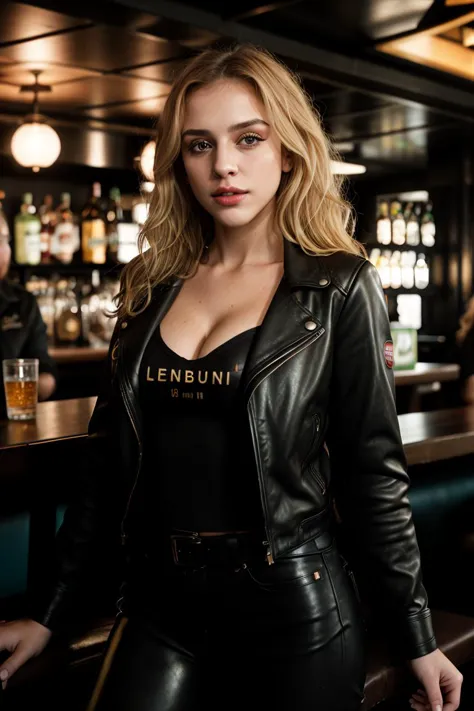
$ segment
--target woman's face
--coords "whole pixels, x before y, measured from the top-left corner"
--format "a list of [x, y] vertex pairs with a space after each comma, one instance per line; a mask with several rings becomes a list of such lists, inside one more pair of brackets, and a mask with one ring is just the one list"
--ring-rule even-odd
[[[271, 126], [263, 105], [247, 82], [236, 80], [219, 80], [192, 93], [188, 99], [184, 118], [182, 144], [182, 157], [189, 184], [197, 200], [216, 222], [228, 227], [239, 227], [249, 223], [266, 208], [274, 206], [275, 195], [280, 183], [282, 171], [287, 172], [291, 167], [290, 159], [285, 155], [280, 142]], [[224, 189], [233, 195], [219, 194]]]

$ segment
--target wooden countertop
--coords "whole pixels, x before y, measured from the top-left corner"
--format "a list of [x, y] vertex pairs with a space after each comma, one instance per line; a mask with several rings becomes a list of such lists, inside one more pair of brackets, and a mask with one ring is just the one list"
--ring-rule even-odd
[[400, 415], [399, 420], [402, 438], [409, 464], [413, 465], [443, 460], [458, 456], [474, 453], [474, 407], [463, 407], [422, 413], [411, 413]]
[[[423, 413], [412, 413], [400, 415], [399, 421], [404, 446], [409, 465], [433, 462], [467, 454], [474, 453], [474, 406]], [[96, 397], [39, 403], [37, 420], [30, 422], [20, 422], [0, 421], [0, 452], [24, 446], [35, 445], [85, 437], [89, 421], [95, 404]]]
[[105, 360], [108, 350], [108, 346], [98, 348], [82, 347], [50, 348], [49, 351], [50, 356], [59, 364], [66, 363], [81, 363], [99, 361]]
[[89, 420], [95, 404], [96, 397], [44, 402], [38, 404], [37, 417], [34, 421], [16, 421], [0, 420], [0, 450], [25, 445], [37, 445], [45, 442], [82, 437], [86, 435]]
[[415, 368], [410, 370], [394, 370], [395, 382], [397, 386], [413, 385], [425, 383], [453, 381], [459, 379], [460, 365], [453, 363], [442, 364], [432, 363], [425, 363], [421, 362], [416, 364]]

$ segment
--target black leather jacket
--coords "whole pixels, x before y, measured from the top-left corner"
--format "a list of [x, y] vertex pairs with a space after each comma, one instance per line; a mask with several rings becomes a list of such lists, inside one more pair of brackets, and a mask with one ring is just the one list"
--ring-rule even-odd
[[[391, 622], [406, 659], [421, 656], [436, 649], [426, 595], [421, 579], [419, 553], [407, 493], [409, 482], [395, 405], [393, 372], [386, 361], [385, 345], [391, 338], [385, 301], [376, 269], [363, 258], [341, 252], [325, 257], [309, 257], [298, 247], [285, 240], [284, 276], [256, 338], [242, 377], [255, 453], [269, 554], [275, 560], [327, 528], [334, 498], [344, 529], [350, 533], [356, 571], [370, 581], [368, 587], [381, 605], [387, 625]], [[41, 621], [52, 629], [59, 624], [63, 609], [89, 555], [91, 543], [106, 510], [120, 512], [115, 524], [126, 542], [131, 507], [142, 460], [143, 441], [138, 392], [139, 365], [149, 338], [179, 293], [182, 281], [177, 279], [156, 289], [151, 304], [140, 316], [117, 324], [109, 353], [110, 381], [98, 399], [89, 427], [89, 467], [81, 496], [69, 510], [58, 536], [60, 566], [55, 594]]]

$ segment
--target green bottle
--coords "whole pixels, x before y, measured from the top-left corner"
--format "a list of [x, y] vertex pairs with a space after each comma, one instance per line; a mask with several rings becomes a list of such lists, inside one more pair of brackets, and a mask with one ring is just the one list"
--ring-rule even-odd
[[41, 221], [36, 213], [36, 209], [33, 204], [33, 197], [32, 193], [25, 193], [23, 196], [23, 202], [20, 208], [20, 212], [15, 216], [14, 223], [15, 253], [15, 261], [19, 264], [25, 264], [36, 265], [41, 262]]

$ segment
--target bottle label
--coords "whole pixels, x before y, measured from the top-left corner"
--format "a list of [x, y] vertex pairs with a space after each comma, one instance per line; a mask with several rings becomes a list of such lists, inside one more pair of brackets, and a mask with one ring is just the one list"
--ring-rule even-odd
[[41, 248], [40, 225], [39, 223], [32, 223], [25, 226], [24, 239], [26, 262], [33, 265], [39, 264], [41, 260]]
[[80, 332], [80, 322], [78, 317], [70, 312], [66, 311], [60, 315], [57, 324], [58, 337], [60, 341], [65, 341], [70, 343], [74, 342], [79, 338]]
[[386, 219], [382, 219], [378, 221], [377, 226], [377, 241], [381, 244], [386, 245], [390, 244], [391, 240], [391, 225], [390, 221], [387, 217]]
[[85, 262], [101, 264], [106, 262], [106, 248], [107, 244], [105, 228], [105, 223], [100, 219], [94, 219], [92, 220], [85, 220], [82, 224], [82, 234], [83, 258]]
[[429, 284], [429, 269], [426, 263], [420, 262], [415, 268], [415, 284], [416, 288], [421, 289], [427, 288]]
[[74, 252], [76, 252], [79, 247], [79, 231], [77, 226], [70, 222], [61, 222], [56, 227], [51, 240], [51, 254], [55, 256], [58, 260], [64, 263], [70, 263], [72, 260]]
[[118, 223], [117, 228], [118, 245], [117, 248], [117, 258], [119, 262], [126, 263], [138, 255], [138, 239], [140, 228], [136, 223]]
[[411, 246], [417, 246], [420, 242], [420, 230], [419, 226], [417, 222], [412, 221], [407, 223], [407, 244]]
[[413, 288], [414, 284], [414, 272], [413, 267], [409, 266], [403, 266], [401, 272], [402, 270], [402, 284], [403, 288], [408, 289]]
[[401, 245], [405, 243], [405, 239], [406, 229], [405, 221], [402, 219], [395, 219], [392, 224], [393, 244]]
[[432, 222], [427, 222], [421, 226], [422, 242], [424, 246], [432, 247], [435, 243], [435, 224]]

